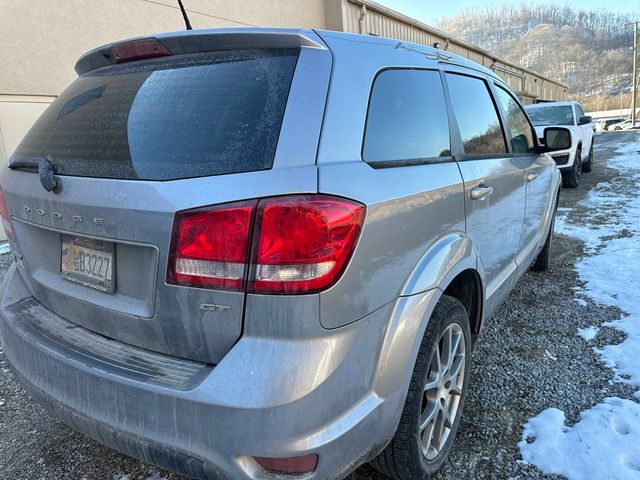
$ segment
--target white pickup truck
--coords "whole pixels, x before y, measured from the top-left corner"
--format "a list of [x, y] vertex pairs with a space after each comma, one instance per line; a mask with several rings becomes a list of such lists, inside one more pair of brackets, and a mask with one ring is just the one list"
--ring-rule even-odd
[[564, 101], [560, 102], [549, 102], [527, 105], [525, 109], [535, 127], [536, 133], [542, 143], [544, 136], [544, 128], [551, 126], [561, 126], [571, 130], [572, 144], [570, 149], [555, 152], [551, 155], [562, 173], [562, 179], [563, 187], [575, 188], [579, 185], [581, 174], [591, 172], [593, 160], [593, 147], [594, 131], [592, 118], [585, 115], [581, 105], [575, 101]]

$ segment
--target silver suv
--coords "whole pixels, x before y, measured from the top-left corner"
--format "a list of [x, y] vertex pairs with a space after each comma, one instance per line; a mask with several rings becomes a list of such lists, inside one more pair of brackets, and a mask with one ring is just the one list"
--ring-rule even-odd
[[423, 478], [440, 468], [454, 440], [467, 389], [472, 340], [533, 261], [535, 270], [546, 270], [560, 175], [547, 150], [567, 147], [568, 130], [549, 127], [545, 147], [539, 146], [531, 124], [511, 90], [489, 70], [448, 52], [383, 38], [310, 30], [243, 29], [178, 32], [107, 45], [85, 54], [75, 65], [79, 76], [40, 118], [1, 171], [0, 213], [16, 259], [3, 282], [0, 314], [5, 356], [25, 388], [54, 415], [90, 437], [142, 460], [198, 478], [341, 478], [366, 460], [395, 479]]

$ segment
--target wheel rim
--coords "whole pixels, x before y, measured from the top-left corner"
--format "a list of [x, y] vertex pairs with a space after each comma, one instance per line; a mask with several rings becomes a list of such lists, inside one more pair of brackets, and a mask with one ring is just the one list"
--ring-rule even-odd
[[579, 180], [581, 175], [582, 169], [581, 153], [582, 152], [578, 151], [577, 156], [577, 162], [578, 162], [576, 166], [576, 179]]
[[433, 460], [441, 452], [449, 437], [458, 414], [465, 377], [466, 351], [466, 344], [463, 330], [459, 324], [453, 323], [445, 329], [436, 345], [428, 367], [428, 376], [424, 386], [424, 390], [420, 420], [420, 443], [423, 456], [428, 460]]

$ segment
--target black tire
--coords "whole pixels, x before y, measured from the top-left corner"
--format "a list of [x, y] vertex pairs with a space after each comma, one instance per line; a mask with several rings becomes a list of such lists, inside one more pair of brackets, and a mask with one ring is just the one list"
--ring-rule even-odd
[[589, 173], [592, 171], [593, 155], [593, 143], [590, 148], [589, 154], [587, 162], [582, 163], [582, 173]]
[[[444, 462], [453, 444], [463, 408], [467, 390], [471, 352], [471, 336], [467, 312], [461, 302], [455, 298], [443, 295], [437, 304], [427, 326], [417, 357], [406, 400], [397, 431], [388, 446], [374, 459], [370, 462], [375, 469], [395, 480], [426, 480], [436, 473]], [[420, 420], [426, 396], [425, 387], [432, 368], [431, 362], [439, 348], [441, 336], [452, 326], [463, 333], [465, 350], [465, 364], [458, 369], [463, 372], [462, 385], [459, 396], [459, 401], [454, 420], [442, 447], [435, 457], [429, 460], [422, 454]], [[440, 418], [437, 414], [433, 418]]]
[[[546, 272], [549, 270], [551, 255], [551, 246], [553, 238], [553, 234], [555, 221], [555, 216], [556, 212], [554, 208], [553, 218], [552, 216], [551, 224], [545, 243], [542, 249], [531, 266], [531, 270], [535, 272]], [[557, 207], [557, 201], [556, 203], [556, 209]]]
[[575, 188], [579, 186], [581, 177], [582, 169], [581, 150], [579, 147], [576, 153], [576, 157], [574, 162], [570, 170], [562, 173], [562, 183], [563, 187], [568, 188]]

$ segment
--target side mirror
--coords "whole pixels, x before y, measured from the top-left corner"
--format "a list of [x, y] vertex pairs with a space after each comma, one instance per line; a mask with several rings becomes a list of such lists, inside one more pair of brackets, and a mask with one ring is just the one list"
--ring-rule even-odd
[[583, 125], [587, 124], [592, 123], [592, 117], [590, 116], [583, 116], [579, 117], [578, 125]]
[[571, 134], [569, 129], [560, 127], [547, 127], [544, 131], [544, 141], [547, 151], [565, 150], [571, 148]]

